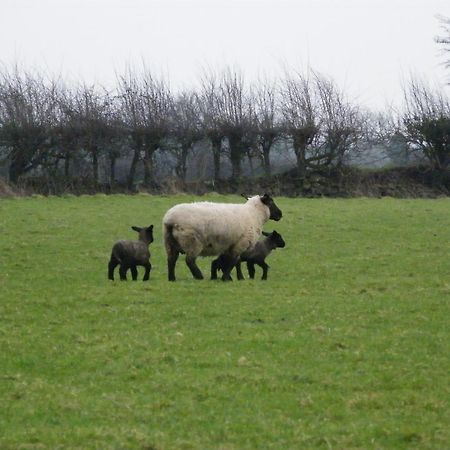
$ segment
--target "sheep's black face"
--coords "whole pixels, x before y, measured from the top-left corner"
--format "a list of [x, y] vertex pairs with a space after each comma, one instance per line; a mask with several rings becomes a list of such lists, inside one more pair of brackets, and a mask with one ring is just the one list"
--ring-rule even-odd
[[271, 234], [270, 237], [272, 240], [276, 245], [276, 247], [280, 248], [284, 248], [285, 246], [286, 245], [284, 240], [280, 234], [274, 230]]
[[264, 194], [264, 195], [260, 197], [262, 202], [268, 207], [270, 212], [270, 216], [269, 218], [273, 220], [278, 221], [282, 218], [282, 213], [280, 209], [279, 209], [270, 195], [266, 194]]

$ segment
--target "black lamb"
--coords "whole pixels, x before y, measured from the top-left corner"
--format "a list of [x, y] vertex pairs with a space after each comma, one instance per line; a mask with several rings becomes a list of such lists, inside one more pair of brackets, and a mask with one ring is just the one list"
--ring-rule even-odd
[[[241, 268], [241, 262], [246, 262], [250, 279], [254, 279], [255, 275], [255, 264], [259, 266], [263, 269], [262, 280], [267, 280], [269, 265], [265, 262], [265, 258], [270, 254], [272, 250], [285, 247], [285, 242], [280, 234], [274, 230], [272, 233], [263, 232], [265, 239], [258, 241], [253, 248], [240, 255], [240, 259], [236, 266], [237, 277], [239, 281], [244, 279]], [[211, 279], [217, 279], [217, 271], [222, 270], [223, 260], [223, 255], [221, 255], [211, 263]]]
[[113, 246], [110, 260], [108, 266], [108, 278], [114, 281], [114, 271], [117, 265], [120, 265], [119, 272], [121, 280], [127, 280], [126, 273], [130, 268], [133, 280], [137, 280], [137, 266], [143, 266], [145, 270], [143, 281], [149, 280], [151, 267], [150, 259], [149, 244], [153, 242], [153, 224], [145, 228], [134, 226], [130, 227], [139, 233], [139, 237], [137, 241], [129, 240], [118, 240]]

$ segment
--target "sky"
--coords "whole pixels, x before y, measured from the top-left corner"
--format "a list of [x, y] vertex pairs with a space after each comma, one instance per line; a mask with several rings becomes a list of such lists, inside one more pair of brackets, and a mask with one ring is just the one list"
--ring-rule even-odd
[[159, 75], [168, 77], [174, 90], [195, 86], [205, 69], [219, 69], [225, 66], [237, 67], [250, 81], [267, 76], [281, 76], [286, 71], [303, 71], [310, 68], [332, 78], [352, 99], [369, 108], [378, 109], [401, 102], [403, 84], [413, 74], [424, 78], [435, 84], [444, 86], [450, 77], [450, 70], [443, 67], [443, 56], [434, 40], [441, 30], [437, 15], [450, 16], [450, 0], [183, 0], [0, 0], [0, 62], [7, 67], [18, 64], [29, 69], [36, 69], [74, 81], [96, 82], [109, 87], [114, 86], [116, 77], [130, 66], [145, 66]]

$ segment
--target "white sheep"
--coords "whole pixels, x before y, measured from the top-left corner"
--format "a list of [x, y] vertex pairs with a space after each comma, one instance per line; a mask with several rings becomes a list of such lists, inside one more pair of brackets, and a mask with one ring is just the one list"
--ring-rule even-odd
[[168, 261], [168, 281], [175, 281], [175, 270], [176, 262], [180, 253], [186, 254], [186, 263], [195, 279], [203, 279], [203, 275], [196, 263], [196, 257], [201, 256], [210, 256], [223, 255], [223, 273], [222, 280], [231, 280], [230, 272], [238, 260], [239, 255], [255, 245], [261, 235], [264, 223], [270, 219], [278, 221], [282, 218], [282, 213], [268, 194], [248, 198], [247, 202], [243, 204], [229, 204], [223, 203], [201, 202], [178, 204], [168, 210], [163, 219], [163, 232]]

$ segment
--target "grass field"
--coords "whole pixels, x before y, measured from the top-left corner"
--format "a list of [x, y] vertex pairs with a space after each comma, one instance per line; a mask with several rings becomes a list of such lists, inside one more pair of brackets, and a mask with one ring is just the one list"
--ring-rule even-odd
[[[161, 234], [161, 217], [172, 204], [195, 199], [190, 196], [165, 197], [116, 195], [55, 198], [23, 198], [0, 200], [0, 449], [285, 449], [450, 448], [450, 199], [418, 200], [371, 199], [334, 200], [276, 199], [285, 216], [279, 223], [267, 222], [265, 229], [280, 231], [288, 245], [269, 256], [269, 281], [251, 280], [229, 283], [193, 280], [181, 257], [177, 266], [178, 282], [168, 283]], [[155, 241], [151, 246], [153, 267], [150, 282], [109, 282], [106, 276], [110, 247], [117, 238], [135, 238], [130, 225], [155, 225]], [[211, 195], [205, 199], [242, 202], [238, 197]], [[199, 265], [207, 276], [211, 259], [202, 259]]]

